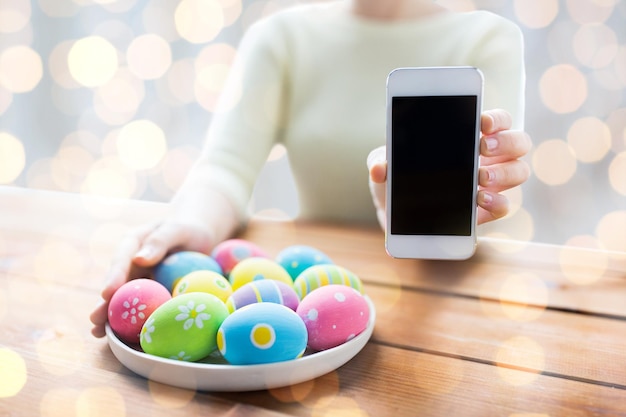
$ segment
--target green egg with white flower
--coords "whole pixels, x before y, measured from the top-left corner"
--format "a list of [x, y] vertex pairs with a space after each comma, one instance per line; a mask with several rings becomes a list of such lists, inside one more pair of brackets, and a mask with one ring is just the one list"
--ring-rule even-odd
[[165, 358], [187, 361], [197, 361], [209, 355], [217, 346], [217, 331], [229, 313], [224, 302], [214, 295], [207, 293], [195, 292], [180, 295], [171, 299], [160, 306], [148, 317], [140, 333], [140, 344], [145, 353]]

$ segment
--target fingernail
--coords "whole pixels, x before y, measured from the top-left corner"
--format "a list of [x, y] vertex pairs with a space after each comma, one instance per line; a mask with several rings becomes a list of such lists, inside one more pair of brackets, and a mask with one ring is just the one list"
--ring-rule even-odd
[[143, 247], [136, 253], [135, 258], [149, 259], [150, 258], [154, 255], [155, 251], [153, 248], [149, 247]]
[[496, 139], [492, 138], [486, 138], [485, 141], [486, 146], [489, 151], [492, 151], [496, 149], [498, 145], [498, 141]]
[[483, 201], [485, 204], [489, 204], [493, 201], [493, 197], [490, 193], [484, 192], [483, 195]]

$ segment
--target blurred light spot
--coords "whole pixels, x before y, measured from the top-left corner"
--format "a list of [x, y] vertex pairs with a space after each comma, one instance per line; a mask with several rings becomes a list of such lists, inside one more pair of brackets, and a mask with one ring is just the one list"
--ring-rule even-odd
[[195, 44], [204, 43], [214, 40], [224, 27], [224, 14], [221, 6], [216, 0], [181, 0], [175, 12], [175, 22], [178, 33], [185, 39], [190, 42]]
[[68, 66], [68, 55], [71, 48], [74, 43], [73, 41], [64, 41], [57, 44], [53, 49], [49, 56], [48, 61], [49, 72], [56, 83], [67, 89], [71, 89], [81, 87], [72, 76]]
[[76, 405], [76, 413], [77, 417], [126, 417], [126, 407], [124, 398], [120, 392], [114, 388], [110, 387], [94, 387], [83, 390], [79, 395]]
[[41, 417], [75, 417], [76, 415], [75, 411], [77, 402], [79, 395], [79, 391], [74, 389], [64, 388], [60, 388], [58, 389], [52, 389], [46, 392], [41, 400], [40, 409], [40, 413]]
[[22, 389], [26, 383], [27, 379], [27, 368], [24, 359], [17, 353], [7, 348], [0, 348], [0, 398], [12, 397], [18, 394]]
[[602, 68], [610, 65], [617, 55], [618, 47], [618, 41], [615, 32], [610, 28], [602, 24], [588, 24], [580, 27], [573, 39], [573, 45], [575, 54], [579, 62], [591, 68]]
[[0, 85], [0, 115], [2, 115], [10, 106], [13, 101], [13, 95], [11, 92], [4, 88]]
[[309, 380], [301, 383], [296, 384], [284, 387], [277, 388], [271, 389], [268, 391], [270, 395], [279, 401], [285, 403], [294, 403], [301, 402], [311, 393], [313, 389], [315, 384], [314, 380]]
[[166, 76], [167, 86], [167, 94], [173, 98], [166, 101], [174, 101], [180, 104], [188, 104], [194, 102], [195, 98], [194, 85], [196, 76], [195, 74], [194, 61], [191, 59], [185, 59], [174, 62]]
[[47, 15], [51, 17], [69, 17], [73, 16], [78, 12], [79, 8], [78, 3], [67, 0], [62, 1], [56, 0], [38, 0], [39, 6], [43, 12]]
[[598, 250], [601, 249], [598, 241], [595, 237], [589, 236], [574, 236], [568, 240], [560, 251], [559, 256], [560, 266], [561, 270], [568, 280], [578, 285], [588, 285], [597, 281], [602, 277], [606, 270], [608, 265], [608, 257], [606, 253]]
[[150, 394], [155, 403], [168, 409], [175, 409], [184, 407], [192, 401], [196, 393], [194, 390], [184, 389], [162, 384], [148, 379], [148, 386]]
[[587, 82], [584, 75], [574, 66], [566, 64], [560, 64], [548, 68], [541, 77], [539, 86], [541, 98], [546, 106], [551, 110], [560, 114], [573, 112], [580, 108], [588, 96], [588, 91]]
[[615, 191], [622, 195], [626, 196], [626, 152], [623, 152], [615, 156], [609, 167], [609, 180], [611, 185]]
[[137, 0], [91, 0], [101, 5], [103, 9], [113, 13], [122, 13], [127, 12], [133, 8], [137, 2]]
[[14, 93], [23, 93], [33, 90], [39, 83], [43, 75], [43, 67], [41, 58], [36, 51], [27, 46], [19, 45], [20, 46], [9, 47], [0, 53], [0, 86]]
[[132, 41], [127, 50], [126, 56], [129, 68], [133, 74], [142, 79], [154, 79], [159, 78], [165, 73], [172, 63], [172, 55], [169, 43], [161, 37], [155, 34], [147, 34], [137, 37]]
[[146, 120], [137, 120], [127, 124], [120, 130], [117, 142], [117, 148], [122, 162], [130, 168], [136, 170], [150, 169], [156, 166], [164, 157], [167, 150], [166, 138], [162, 129], [153, 122]]
[[[229, 75], [231, 67], [236, 55], [236, 51], [232, 46], [225, 44], [215, 44], [207, 47], [202, 50], [196, 59], [195, 64], [196, 81], [194, 89], [196, 99], [201, 106], [209, 111], [215, 111], [217, 107], [217, 103]], [[233, 97], [224, 97], [224, 99], [229, 101], [228, 108], [234, 104], [239, 98], [238, 92], [233, 92]], [[237, 79], [234, 78], [228, 82], [238, 83]]]
[[75, 192], [79, 191], [81, 181], [85, 177], [94, 161], [93, 155], [85, 149], [79, 146], [73, 145], [61, 147], [51, 162], [51, 174], [54, 181], [62, 191]]
[[314, 407], [311, 413], [311, 417], [334, 417], [338, 416], [347, 417], [369, 417], [369, 414], [365, 410], [361, 409], [358, 403], [352, 398], [341, 396], [336, 396], [331, 401], [319, 400], [322, 405]]
[[521, 273], [506, 277], [500, 289], [499, 298], [502, 310], [507, 317], [515, 321], [526, 322], [535, 320], [541, 316], [547, 306], [549, 297], [547, 286], [541, 278], [529, 273]]
[[0, 184], [9, 184], [19, 177], [25, 167], [26, 161], [25, 149], [21, 141], [13, 135], [0, 131]]
[[94, 196], [116, 198], [130, 198], [134, 193], [136, 186], [136, 178], [130, 171], [115, 158], [111, 157], [107, 157], [98, 161], [92, 166], [83, 183], [81, 189], [81, 193]]
[[126, 69], [120, 69], [111, 79], [97, 89], [94, 95], [94, 109], [99, 118], [106, 123], [110, 125], [120, 125], [129, 122], [135, 115], [145, 96], [145, 90], [143, 81], [139, 80]]
[[626, 211], [613, 211], [603, 216], [596, 228], [596, 234], [601, 244], [603, 249], [621, 252], [626, 252]]
[[68, 67], [73, 78], [79, 83], [87, 87], [95, 87], [103, 85], [109, 81], [115, 74], [118, 68], [118, 63], [117, 52], [115, 48], [109, 41], [102, 37], [98, 36], [89, 36], [76, 41], [72, 46], [68, 54]]
[[503, 381], [513, 386], [522, 386], [531, 384], [545, 368], [545, 351], [535, 340], [522, 336], [517, 336], [504, 341], [498, 350], [495, 360], [497, 362], [498, 372]]
[[50, 283], [63, 283], [67, 285], [74, 285], [79, 283], [84, 278], [86, 269], [85, 261], [80, 251], [72, 245], [62, 240], [51, 240], [45, 242], [36, 253], [33, 262], [33, 269], [39, 283], [43, 284]]
[[[533, 239], [535, 232], [534, 219], [527, 209], [521, 207], [513, 213], [504, 217], [493, 224], [480, 225], [481, 230], [486, 230], [480, 233], [486, 236], [499, 239], [511, 239], [520, 242], [526, 242]], [[497, 250], [503, 252], [508, 252], [512, 250], [516, 250], [517, 246], [510, 247], [505, 244], [498, 244]]]
[[37, 355], [40, 362], [44, 369], [51, 374], [58, 376], [65, 376], [70, 375], [77, 371], [85, 353], [83, 339], [74, 329], [57, 327], [44, 331], [37, 341], [36, 346]]
[[607, 20], [613, 12], [615, 3], [613, 0], [608, 1], [604, 0], [587, 0], [583, 1], [579, 0], [567, 0], [566, 2], [568, 10], [573, 20], [580, 24], [595, 23], [601, 23]]
[[514, 7], [515, 13], [520, 22], [530, 28], [535, 29], [547, 27], [552, 23], [558, 14], [559, 10], [558, 0], [514, 0]]
[[570, 147], [565, 141], [558, 139], [549, 139], [538, 145], [532, 155], [532, 163], [533, 171], [537, 178], [548, 185], [561, 185], [566, 183], [572, 178], [576, 171], [577, 165], [575, 154]]
[[19, 31], [27, 25], [31, 16], [31, 7], [30, 0], [3, 0], [0, 6], [0, 33], [14, 33]]
[[172, 18], [175, 14], [176, 7], [178, 6], [178, 3], [170, 0], [152, 0], [143, 7], [142, 14], [142, 22], [146, 32], [155, 33], [164, 38], [167, 42], [172, 42], [177, 40], [181, 37], [177, 33], [174, 20]]
[[618, 50], [616, 57], [614, 61], [614, 71], [623, 87], [626, 87], [626, 46], [621, 46]]
[[591, 163], [599, 161], [604, 158], [611, 148], [611, 132], [608, 126], [602, 121], [595, 117], [584, 117], [575, 121], [570, 128], [567, 135], [567, 141], [571, 149], [579, 161], [587, 163]]
[[40, 158], [29, 164], [26, 174], [26, 184], [28, 188], [51, 190], [56, 190], [56, 186], [53, 181], [51, 173], [51, 168], [52, 158]]
[[[8, 305], [9, 303], [5, 294], [5, 293], [1, 287], [0, 289], [0, 321], [1, 323], [4, 318], [8, 310]], [[0, 239], [0, 255], [4, 257], [4, 249], [5, 245]], [[3, 278], [3, 280], [7, 278], [3, 275], [5, 274], [0, 274]]]
[[223, 10], [224, 16], [224, 25], [227, 26], [231, 25], [237, 21], [240, 16], [242, 12], [242, 0], [218, 0]]

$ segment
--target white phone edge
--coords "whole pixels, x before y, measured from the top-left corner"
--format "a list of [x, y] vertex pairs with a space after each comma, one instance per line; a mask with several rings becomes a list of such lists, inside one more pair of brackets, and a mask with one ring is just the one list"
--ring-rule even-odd
[[[386, 136], [388, 170], [390, 174], [392, 161], [391, 154], [391, 97], [399, 96], [475, 94], [478, 98], [474, 158], [474, 189], [472, 207], [472, 219], [471, 232], [469, 236], [428, 235], [399, 235], [390, 233], [390, 227], [386, 228], [385, 239], [385, 247], [388, 254], [395, 258], [431, 259], [446, 260], [464, 260], [473, 256], [477, 246], [476, 226], [479, 158], [480, 148], [480, 117], [482, 108], [484, 77], [479, 68], [467, 66], [453, 66], [449, 67], [414, 67], [398, 68], [391, 71], [387, 78], [387, 102], [386, 109], [387, 113]], [[391, 223], [391, 197], [390, 193], [392, 178], [388, 175], [386, 187], [386, 222], [388, 227]], [[419, 82], [416, 82], [416, 70], [420, 75]]]

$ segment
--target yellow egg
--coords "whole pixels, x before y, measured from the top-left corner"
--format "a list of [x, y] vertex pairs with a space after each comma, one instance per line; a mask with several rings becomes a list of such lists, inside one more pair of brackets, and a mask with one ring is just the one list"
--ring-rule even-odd
[[230, 283], [234, 291], [246, 284], [253, 281], [265, 279], [270, 279], [283, 282], [291, 286], [293, 285], [293, 281], [289, 273], [277, 262], [267, 258], [257, 257], [251, 257], [243, 260], [236, 265], [232, 270], [229, 276]]
[[212, 294], [214, 295], [224, 302], [228, 299], [233, 292], [230, 282], [227, 279], [217, 272], [205, 270], [199, 270], [189, 273], [180, 279], [175, 286], [172, 293], [174, 297], [182, 294], [196, 292], [202, 292]]

